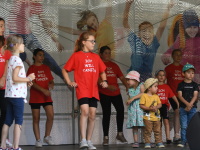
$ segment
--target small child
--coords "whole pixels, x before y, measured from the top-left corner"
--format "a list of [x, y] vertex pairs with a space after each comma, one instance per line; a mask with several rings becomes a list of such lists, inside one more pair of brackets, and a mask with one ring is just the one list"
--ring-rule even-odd
[[145, 129], [144, 134], [145, 144], [145, 148], [151, 148], [151, 144], [150, 144], [152, 131], [153, 129], [156, 145], [156, 146], [160, 148], [164, 148], [165, 147], [162, 142], [162, 140], [160, 136], [161, 131], [160, 124], [159, 108], [161, 108], [161, 103], [160, 99], [158, 95], [156, 95], [158, 88], [158, 80], [154, 78], [150, 78], [146, 80], [144, 84], [145, 92], [141, 97], [140, 102], [140, 108], [142, 108], [145, 113], [143, 118], [144, 118]]
[[49, 67], [43, 64], [45, 54], [43, 50], [38, 48], [34, 50], [33, 55], [34, 65], [30, 66], [28, 70], [27, 75], [32, 72], [35, 73], [36, 78], [33, 82], [33, 85], [30, 90], [30, 99], [29, 103], [31, 107], [33, 119], [33, 129], [36, 140], [35, 145], [37, 147], [42, 147], [42, 142], [40, 136], [40, 130], [39, 126], [40, 116], [40, 106], [44, 106], [43, 107], [46, 113], [47, 118], [45, 131], [44, 142], [50, 145], [54, 145], [54, 143], [50, 135], [53, 124], [54, 113], [53, 108], [53, 102], [51, 96], [51, 91], [49, 90], [52, 90], [54, 86], [53, 76], [52, 75]]
[[[166, 84], [165, 83], [166, 78], [165, 73], [165, 71], [163, 70], [158, 70], [155, 74], [155, 75], [158, 80], [158, 89], [157, 94], [160, 98], [162, 105], [162, 107], [160, 109], [161, 120], [162, 118], [164, 123], [165, 128], [166, 140], [167, 142], [165, 143], [169, 144], [171, 143], [170, 134], [169, 116], [169, 109], [170, 105], [168, 99], [171, 98], [173, 99], [178, 107], [179, 109], [179, 104], [177, 99], [176, 97], [169, 86]], [[162, 139], [162, 135], [161, 133], [161, 137]], [[162, 119], [161, 122], [162, 124]]]
[[[182, 51], [179, 49], [174, 49], [172, 52], [171, 56], [173, 60], [173, 63], [169, 64], [165, 69], [166, 76], [167, 80], [167, 83], [172, 90], [173, 92], [176, 96], [178, 99], [177, 88], [179, 83], [183, 81], [183, 77], [182, 72], [183, 65], [180, 64], [180, 63], [182, 59]], [[174, 132], [173, 143], [179, 144], [178, 143], [181, 141], [180, 136], [180, 124], [179, 113], [179, 109], [176, 103], [173, 99], [169, 98], [169, 101], [173, 110], [174, 110]]]
[[34, 73], [29, 74], [27, 77], [23, 63], [18, 54], [24, 52], [24, 46], [22, 37], [17, 35], [12, 35], [7, 38], [7, 45], [3, 48], [9, 50], [13, 53], [8, 63], [7, 71], [5, 96], [7, 99], [7, 105], [6, 118], [2, 129], [1, 146], [0, 150], [6, 150], [6, 140], [8, 133], [9, 128], [12, 124], [14, 119], [16, 121], [15, 122], [13, 134], [13, 149], [11, 150], [21, 150], [21, 148], [19, 148], [19, 142], [21, 130], [22, 129], [24, 106], [24, 102], [26, 98], [27, 94], [27, 83], [28, 81], [28, 85], [32, 85], [32, 80], [36, 79]]
[[195, 67], [194, 66], [190, 64], [185, 64], [182, 70], [183, 72], [184, 80], [180, 83], [179, 84], [177, 89], [178, 95], [178, 97], [180, 101], [180, 116], [181, 134], [181, 143], [176, 146], [181, 147], [185, 147], [186, 143], [187, 143], [186, 134], [186, 130], [189, 123], [191, 119], [196, 112], [197, 106], [198, 94], [199, 90], [198, 85], [197, 83], [193, 81], [195, 71]]
[[133, 130], [133, 134], [134, 142], [132, 146], [133, 148], [137, 148], [139, 147], [138, 136], [138, 127], [142, 127], [144, 126], [143, 117], [143, 111], [140, 107], [140, 98], [144, 92], [144, 86], [142, 82], [140, 84], [140, 74], [136, 71], [131, 71], [126, 75], [127, 82], [129, 86], [128, 92], [129, 98], [126, 103], [127, 103], [128, 107], [128, 114], [127, 125], [126, 125], [128, 129], [132, 129]]

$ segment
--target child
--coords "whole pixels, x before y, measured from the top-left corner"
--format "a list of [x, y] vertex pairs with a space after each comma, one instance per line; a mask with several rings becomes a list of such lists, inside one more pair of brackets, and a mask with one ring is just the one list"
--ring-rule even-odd
[[53, 103], [51, 98], [51, 94], [50, 90], [52, 90], [54, 86], [53, 76], [52, 75], [49, 67], [43, 64], [44, 56], [45, 55], [43, 50], [41, 49], [35, 49], [33, 53], [33, 57], [34, 63], [33, 65], [29, 67], [27, 74], [27, 75], [32, 72], [35, 74], [36, 78], [33, 82], [33, 85], [30, 90], [30, 99], [29, 103], [31, 107], [33, 120], [33, 129], [36, 140], [35, 145], [37, 147], [42, 147], [42, 142], [40, 136], [39, 122], [40, 120], [40, 106], [44, 106], [43, 107], [46, 113], [47, 118], [46, 125], [44, 140], [44, 142], [50, 145], [54, 145], [54, 144], [50, 135], [53, 124], [54, 113], [53, 108]]
[[[76, 93], [79, 105], [81, 110], [80, 125], [81, 139], [82, 139], [80, 143], [80, 148], [84, 148], [95, 149], [97, 148], [92, 145], [91, 139], [94, 127], [95, 122], [95, 118], [97, 105], [97, 101], [99, 100], [98, 88], [97, 81], [98, 83], [99, 74], [102, 80], [100, 84], [103, 88], [107, 88], [107, 83], [105, 71], [106, 67], [98, 55], [91, 52], [94, 48], [95, 43], [95, 39], [93, 34], [89, 32], [83, 32], [80, 36], [76, 43], [75, 47], [75, 51], [67, 62], [62, 70], [64, 78], [69, 86], [77, 88], [76, 89]], [[72, 72], [70, 71], [74, 71], [74, 82], [70, 80], [68, 72]], [[86, 142], [86, 138], [87, 136], [87, 140]]]
[[[168, 65], [165, 69], [166, 76], [167, 80], [167, 83], [172, 90], [176, 97], [178, 96], [177, 91], [178, 84], [182, 81], [183, 81], [182, 69], [183, 67], [180, 63], [182, 59], [182, 51], [179, 49], [174, 49], [171, 54], [173, 61], [173, 63]], [[173, 142], [177, 144], [181, 141], [180, 136], [179, 129], [180, 131], [180, 126], [179, 111], [178, 107], [176, 103], [173, 99], [170, 98], [169, 101], [174, 111], [174, 133]]]
[[189, 123], [191, 119], [196, 112], [197, 106], [198, 94], [199, 90], [198, 85], [197, 83], [193, 81], [195, 71], [195, 67], [194, 66], [190, 64], [185, 64], [182, 70], [184, 78], [184, 79], [180, 84], [179, 82], [177, 90], [178, 94], [178, 97], [180, 101], [180, 116], [181, 134], [181, 143], [177, 145], [179, 146], [177, 147], [185, 147], [187, 141], [186, 136], [186, 130]]
[[111, 103], [113, 104], [115, 108], [117, 113], [116, 118], [117, 124], [117, 128], [118, 134], [117, 132], [116, 140], [120, 142], [121, 143], [127, 143], [127, 141], [124, 136], [123, 133], [124, 112], [124, 107], [123, 100], [121, 95], [119, 86], [117, 82], [118, 82], [118, 77], [126, 88], [127, 88], [127, 85], [126, 80], [118, 65], [115, 63], [111, 61], [111, 51], [110, 47], [106, 46], [104, 46], [100, 48], [100, 56], [106, 66], [106, 70], [105, 72], [107, 77], [108, 83], [108, 88], [102, 88], [100, 85], [99, 88], [100, 102], [102, 107], [103, 115], [102, 123], [103, 125], [103, 130], [104, 134], [103, 145], [108, 145], [109, 143], [109, 139], [108, 137], [110, 120], [111, 110]]
[[147, 21], [142, 22], [139, 26], [139, 33], [138, 37], [135, 33], [132, 32], [128, 23], [128, 16], [131, 5], [132, 4], [134, 0], [127, 0], [126, 5], [124, 11], [123, 24], [124, 26], [130, 33], [128, 37], [128, 41], [130, 45], [132, 51], [131, 60], [131, 65], [129, 71], [134, 70], [138, 71], [140, 73], [141, 77], [141, 81], [145, 81], [148, 78], [152, 76], [152, 71], [156, 54], [158, 49], [160, 45], [159, 42], [160, 40], [166, 25], [169, 14], [170, 9], [173, 5], [174, 4], [169, 4], [166, 12], [164, 13], [163, 18], [157, 31], [155, 37], [154, 35], [153, 26], [154, 25]]
[[199, 18], [195, 10], [189, 9], [188, 9], [183, 12], [183, 14], [177, 15], [174, 20], [171, 27], [170, 32], [168, 39], [168, 44], [170, 47], [161, 57], [164, 64], [166, 65], [170, 63], [170, 56], [173, 50], [176, 49], [181, 49], [182, 53], [182, 57], [181, 64], [186, 64], [187, 62], [192, 64], [196, 66], [196, 67], [195, 78], [194, 80], [198, 83], [199, 83], [200, 77], [200, 69], [199, 65], [200, 61], [199, 57], [200, 53], [200, 44], [199, 46], [200, 40], [199, 20]]
[[21, 150], [21, 148], [19, 148], [19, 142], [21, 130], [21, 128], [23, 120], [24, 102], [26, 98], [27, 94], [27, 82], [31, 85], [33, 79], [34, 81], [35, 77], [34, 73], [32, 73], [26, 77], [25, 69], [23, 64], [20, 58], [19, 57], [19, 53], [25, 52], [24, 51], [24, 47], [23, 40], [20, 36], [14, 35], [7, 37], [7, 43], [5, 47], [5, 49], [11, 50], [12, 54], [12, 55], [8, 63], [7, 71], [5, 96], [7, 99], [7, 105], [6, 118], [3, 126], [2, 133], [1, 144], [1, 148], [2, 150], [6, 149], [6, 139], [8, 134], [8, 130], [11, 125], [12, 125], [14, 119], [16, 121], [15, 122], [13, 134], [13, 150]]
[[134, 142], [132, 146], [133, 148], [137, 148], [139, 147], [138, 136], [138, 128], [144, 126], [143, 119], [143, 111], [140, 107], [139, 102], [140, 104], [140, 98], [141, 96], [144, 92], [144, 87], [143, 83], [140, 83], [140, 74], [136, 71], [130, 71], [127, 75], [126, 77], [129, 88], [128, 92], [129, 98], [126, 103], [127, 103], [128, 107], [128, 114], [127, 125], [126, 125], [128, 129], [132, 129], [133, 131], [133, 136]]
[[[166, 78], [165, 73], [165, 71], [163, 70], [158, 70], [155, 74], [155, 75], [158, 80], [158, 89], [157, 94], [159, 97], [161, 101], [162, 105], [162, 107], [160, 109], [161, 120], [162, 118], [164, 123], [165, 128], [166, 140], [167, 142], [165, 143], [169, 144], [171, 143], [170, 134], [169, 116], [169, 109], [170, 105], [168, 101], [169, 98], [172, 98], [175, 102], [178, 107], [176, 108], [179, 108], [179, 104], [177, 99], [176, 97], [169, 86], [166, 84], [165, 83]], [[161, 133], [161, 137], [162, 139], [162, 135]], [[162, 121], [161, 122], [162, 124]]]
[[144, 114], [144, 121], [145, 129], [144, 134], [145, 144], [145, 148], [151, 148], [150, 141], [151, 143], [151, 135], [153, 129], [156, 145], [156, 146], [160, 148], [164, 148], [165, 147], [162, 142], [162, 140], [160, 136], [161, 131], [160, 124], [159, 108], [161, 108], [161, 103], [160, 99], [158, 95], [156, 95], [158, 88], [158, 80], [153, 78], [150, 78], [146, 80], [144, 84], [145, 92], [141, 97], [140, 102], [140, 108], [142, 108], [145, 113]]

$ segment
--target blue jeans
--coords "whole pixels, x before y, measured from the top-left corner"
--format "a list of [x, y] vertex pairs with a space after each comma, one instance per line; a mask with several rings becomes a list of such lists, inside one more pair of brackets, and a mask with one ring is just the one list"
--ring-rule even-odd
[[185, 109], [181, 107], [180, 107], [179, 111], [180, 115], [180, 119], [181, 131], [181, 138], [182, 142], [186, 143], [187, 142], [186, 135], [186, 130], [189, 123], [191, 119], [194, 115], [196, 112], [196, 108], [192, 108], [189, 112], [187, 111], [185, 111]]
[[10, 128], [11, 124], [12, 126], [13, 120], [15, 120], [15, 124], [17, 124], [22, 125], [23, 121], [24, 104], [24, 98], [7, 98], [7, 105], [6, 118], [4, 124], [8, 125]]
[[[42, 47], [41, 45], [35, 36], [31, 33], [29, 34], [17, 34], [23, 37], [21, 38], [23, 38], [25, 47], [31, 51], [32, 52], [35, 50], [33, 49], [39, 48], [44, 50], [44, 62], [43, 63], [48, 66], [49, 66], [52, 71], [62, 79], [64, 79], [62, 74], [62, 70], [61, 69], [56, 62], [51, 56], [51, 55], [46, 52]], [[18, 33], [10, 32], [12, 34], [16, 34]]]

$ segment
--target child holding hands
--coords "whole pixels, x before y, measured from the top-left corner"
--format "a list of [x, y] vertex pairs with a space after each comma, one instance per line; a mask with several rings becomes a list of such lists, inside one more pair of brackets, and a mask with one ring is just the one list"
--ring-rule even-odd
[[142, 82], [140, 84], [140, 74], [136, 71], [131, 71], [126, 75], [127, 82], [129, 86], [128, 92], [129, 98], [126, 103], [128, 106], [128, 114], [127, 125], [126, 125], [128, 129], [132, 129], [133, 131], [133, 135], [134, 143], [132, 146], [133, 148], [137, 148], [139, 147], [138, 136], [138, 128], [144, 126], [143, 119], [143, 111], [140, 107], [139, 102], [140, 104], [140, 98], [144, 92], [144, 86]]

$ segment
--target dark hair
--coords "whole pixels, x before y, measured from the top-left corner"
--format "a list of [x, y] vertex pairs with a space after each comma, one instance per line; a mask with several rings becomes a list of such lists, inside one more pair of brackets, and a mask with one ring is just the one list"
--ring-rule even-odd
[[165, 70], [161, 69], [160, 69], [155, 72], [155, 76], [156, 78], [161, 71], [165, 73]]
[[5, 24], [5, 20], [4, 19], [0, 17], [0, 21], [4, 21]]
[[181, 49], [174, 49], [172, 52], [171, 56], [172, 56], [177, 52], [181, 52], [182, 53]]
[[5, 42], [5, 40], [4, 36], [0, 36], [0, 48], [4, 46]]
[[[39, 53], [37, 52], [43, 52], [44, 54], [44, 50], [43, 50], [39, 48], [35, 49], [34, 48], [33, 56], [34, 56], [35, 56]], [[33, 57], [33, 61], [35, 64], [35, 60], [34, 57]]]
[[110, 47], [106, 46], [102, 46], [100, 49], [99, 53], [101, 54], [105, 53], [103, 52], [108, 49], [109, 50], [111, 50]]
[[75, 45], [74, 53], [75, 52], [82, 51], [84, 46], [82, 42], [82, 41], [86, 41], [89, 37], [89, 36], [93, 36], [95, 35], [91, 32], [83, 32], [79, 37], [76, 42]]

